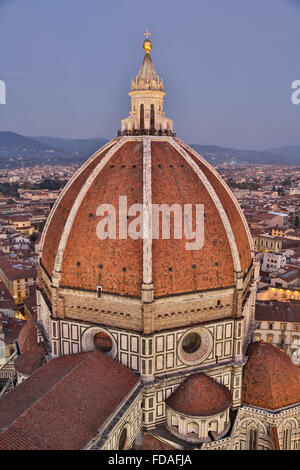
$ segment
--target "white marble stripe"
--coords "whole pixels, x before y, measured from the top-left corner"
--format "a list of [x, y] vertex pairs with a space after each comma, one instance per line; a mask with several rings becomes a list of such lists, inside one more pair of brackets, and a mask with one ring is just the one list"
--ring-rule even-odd
[[56, 210], [65, 194], [68, 190], [72, 184], [86, 168], [87, 166], [91, 164], [94, 159], [107, 148], [112, 145], [112, 143], [117, 139], [113, 139], [98, 150], [78, 169], [68, 182], [62, 191], [55, 203], [46, 222], [42, 235], [41, 239], [39, 255], [41, 256], [47, 231], [47, 230], [56, 211]]
[[204, 174], [198, 166], [186, 151], [171, 137], [169, 137], [169, 141], [172, 146], [181, 154], [186, 161], [193, 169], [206, 188], [211, 197], [214, 202], [219, 213], [221, 219], [223, 223], [230, 247], [234, 266], [234, 270], [237, 272], [241, 272], [241, 266], [240, 259], [234, 235], [226, 213], [214, 189]]
[[152, 174], [151, 163], [151, 138], [147, 136], [143, 140], [143, 283], [148, 284], [152, 283], [152, 184], [151, 179]]

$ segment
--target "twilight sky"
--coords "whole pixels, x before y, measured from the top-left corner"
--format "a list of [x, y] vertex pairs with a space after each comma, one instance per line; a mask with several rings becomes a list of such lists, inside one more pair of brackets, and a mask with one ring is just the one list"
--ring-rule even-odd
[[253, 149], [300, 144], [300, 106], [291, 103], [291, 83], [300, 78], [300, 0], [152, 0], [148, 2], [140, 0], [0, 0], [0, 79], [7, 83], [7, 105], [0, 105], [0, 130], [9, 130], [32, 136], [46, 135], [75, 138], [114, 137], [120, 126], [120, 120], [129, 114], [129, 90], [131, 77], [136, 75], [143, 58], [142, 44], [146, 27], [152, 32], [152, 58], [158, 73], [165, 81], [165, 109], [167, 116], [174, 120], [174, 126], [178, 136], [190, 144], [212, 144]]

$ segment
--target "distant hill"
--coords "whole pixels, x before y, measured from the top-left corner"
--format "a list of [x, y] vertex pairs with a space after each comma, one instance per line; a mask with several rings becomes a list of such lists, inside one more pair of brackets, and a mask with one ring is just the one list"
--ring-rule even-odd
[[44, 136], [39, 137], [30, 137], [47, 145], [63, 150], [69, 154], [76, 156], [80, 159], [85, 159], [92, 155], [93, 153], [107, 143], [110, 140], [103, 138], [79, 139], [67, 139], [52, 137]]
[[298, 156], [292, 155], [288, 156], [277, 149], [264, 151], [246, 150], [222, 147], [213, 145], [191, 145], [194, 149], [204, 157], [208, 161], [212, 164], [233, 163], [265, 164], [296, 165], [300, 165], [300, 153]]
[[[81, 164], [96, 151], [109, 141], [105, 138], [77, 139], [66, 139], [48, 136], [34, 137], [28, 137], [12, 132], [0, 132], [0, 168], [11, 168], [25, 165], [27, 166], [37, 164], [67, 164], [71, 162], [77, 162]], [[213, 165], [220, 164], [230, 164], [239, 163], [262, 164], [300, 165], [300, 146], [276, 148], [263, 151], [245, 150], [224, 147], [213, 145], [203, 145], [197, 144], [191, 146]]]
[[53, 137], [27, 137], [14, 132], [0, 131], [0, 168], [12, 168], [25, 165], [28, 166], [36, 164], [67, 164], [74, 161], [83, 162], [97, 150], [109, 141], [103, 138], [85, 139], [64, 139]]
[[267, 149], [266, 152], [271, 152], [281, 154], [293, 159], [295, 159], [298, 163], [300, 160], [300, 145], [296, 145], [298, 146], [293, 146], [281, 147], [277, 148]]
[[58, 163], [61, 161], [70, 157], [66, 152], [60, 149], [57, 149], [43, 142], [41, 142], [33, 138], [23, 136], [13, 132], [0, 131], [0, 168], [4, 168], [6, 167], [11, 168], [26, 165], [28, 166], [33, 164], [48, 163]]

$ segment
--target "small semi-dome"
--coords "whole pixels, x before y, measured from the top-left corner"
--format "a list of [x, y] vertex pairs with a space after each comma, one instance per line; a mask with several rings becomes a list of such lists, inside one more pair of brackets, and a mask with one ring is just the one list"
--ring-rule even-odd
[[284, 352], [270, 344], [262, 341], [250, 344], [247, 351], [248, 361], [244, 368], [243, 372], [242, 403], [271, 410], [283, 408], [300, 402], [300, 371], [298, 368]]
[[230, 407], [232, 401], [232, 397], [230, 392], [224, 385], [220, 384], [210, 377], [202, 373], [199, 373], [188, 376], [171, 395], [166, 400], [167, 405], [175, 411], [188, 416], [212, 416], [221, 413]]

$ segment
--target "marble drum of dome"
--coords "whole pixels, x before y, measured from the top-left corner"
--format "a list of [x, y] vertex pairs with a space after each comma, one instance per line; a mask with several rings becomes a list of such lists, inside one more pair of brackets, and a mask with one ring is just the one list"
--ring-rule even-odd
[[204, 361], [208, 357], [211, 352], [213, 345], [213, 338], [209, 330], [205, 328], [201, 327], [197, 327], [189, 330], [184, 334], [182, 336], [178, 344], [178, 355], [181, 360], [186, 364], [196, 364]]

